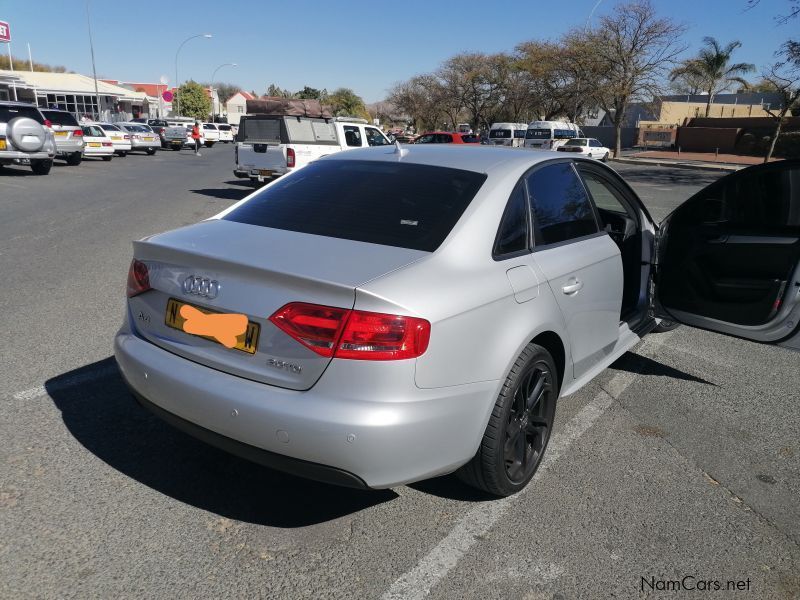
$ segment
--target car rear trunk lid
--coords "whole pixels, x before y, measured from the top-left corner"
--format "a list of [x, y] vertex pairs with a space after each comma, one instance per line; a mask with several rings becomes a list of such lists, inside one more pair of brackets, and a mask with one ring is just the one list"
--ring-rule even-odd
[[[314, 385], [331, 360], [305, 347], [269, 321], [271, 315], [290, 302], [302, 302], [351, 309], [354, 303], [356, 288], [361, 284], [426, 256], [427, 252], [326, 237], [220, 220], [210, 220], [134, 243], [134, 256], [148, 265], [151, 290], [129, 299], [130, 318], [139, 335], [164, 349], [209, 367], [257, 381], [291, 389], [306, 390]], [[175, 301], [206, 311], [243, 314], [258, 330], [254, 353], [230, 349], [215, 341], [168, 326], [168, 309], [175, 310]], [[207, 281], [204, 296], [183, 286], [188, 277]], [[216, 282], [217, 294], [207, 292], [210, 282]]]

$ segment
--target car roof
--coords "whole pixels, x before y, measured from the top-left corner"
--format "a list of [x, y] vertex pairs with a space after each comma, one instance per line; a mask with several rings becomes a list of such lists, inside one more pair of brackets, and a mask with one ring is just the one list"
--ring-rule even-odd
[[528, 151], [515, 148], [494, 146], [466, 147], [461, 145], [439, 144], [424, 144], [420, 145], [385, 146], [357, 149], [329, 155], [319, 160], [371, 160], [387, 162], [398, 161], [472, 171], [487, 174], [493, 171], [504, 171], [528, 168], [538, 163], [556, 158], [563, 159], [563, 155], [552, 151]]
[[7, 106], [19, 106], [39, 108], [39, 110], [44, 110], [34, 104], [29, 102], [25, 102], [6, 100], [0, 100], [0, 104]]

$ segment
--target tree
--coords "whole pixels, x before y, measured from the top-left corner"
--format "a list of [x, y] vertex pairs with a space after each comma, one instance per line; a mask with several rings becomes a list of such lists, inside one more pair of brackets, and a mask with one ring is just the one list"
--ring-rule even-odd
[[462, 53], [448, 59], [436, 74], [443, 88], [445, 98], [449, 98], [451, 110], [454, 105], [465, 110], [471, 123], [478, 126], [489, 127], [492, 116], [501, 104], [503, 88], [500, 74], [496, 68], [499, 59], [497, 54], [491, 56], [480, 53]]
[[621, 131], [630, 101], [644, 100], [660, 94], [661, 84], [668, 69], [675, 64], [676, 57], [686, 49], [678, 40], [685, 28], [667, 18], [659, 18], [650, 0], [638, 0], [631, 3], [616, 6], [612, 14], [603, 17], [596, 29], [573, 32], [572, 36], [579, 37], [591, 50], [573, 58], [582, 62], [582, 68], [592, 82], [591, 95], [610, 117], [615, 128], [614, 157], [619, 156], [621, 149]]
[[294, 96], [292, 92], [282, 89], [274, 83], [269, 85], [266, 91], [266, 96], [273, 97], [290, 98]]
[[781, 49], [775, 54], [780, 59], [762, 72], [762, 79], [773, 86], [781, 98], [781, 107], [777, 110], [765, 109], [775, 121], [775, 130], [763, 162], [768, 162], [772, 156], [786, 116], [793, 110], [800, 109], [800, 43], [790, 40], [782, 45]]
[[331, 105], [334, 116], [347, 116], [364, 118], [369, 119], [369, 114], [361, 97], [355, 94], [354, 90], [347, 88], [339, 88], [328, 96], [328, 101]]
[[321, 90], [307, 86], [304, 86], [304, 88], [298, 92], [296, 92], [293, 96], [300, 99], [310, 99], [319, 100], [320, 102], [327, 103], [329, 95], [326, 88]]
[[389, 93], [387, 100], [400, 111], [407, 114], [418, 131], [436, 128], [440, 118], [443, 113], [438, 92], [440, 83], [434, 75], [428, 74], [413, 77], [407, 81], [396, 84]]
[[211, 109], [211, 101], [207, 93], [205, 88], [195, 81], [190, 80], [183, 84], [177, 91], [177, 96], [181, 113], [182, 115], [191, 117], [195, 119], [203, 120], [207, 119]]
[[[33, 71], [38, 72], [48, 72], [63, 73], [67, 72], [72, 73], [72, 71], [68, 71], [64, 66], [54, 66], [42, 63], [33, 62]], [[28, 70], [30, 67], [30, 63], [27, 58], [17, 57], [13, 57], [12, 61], [17, 70]], [[0, 69], [5, 70], [9, 70], [10, 68], [9, 57], [5, 54], [0, 54]]]
[[670, 72], [670, 79], [674, 81], [681, 77], [694, 79], [702, 83], [703, 89], [707, 94], [705, 117], [709, 117], [711, 105], [714, 95], [730, 88], [733, 83], [738, 83], [744, 86], [749, 85], [741, 76], [755, 70], [755, 65], [748, 63], [730, 63], [733, 52], [742, 45], [738, 40], [729, 43], [723, 47], [715, 38], [706, 36], [703, 40], [705, 47], [701, 49], [697, 57], [686, 60]]

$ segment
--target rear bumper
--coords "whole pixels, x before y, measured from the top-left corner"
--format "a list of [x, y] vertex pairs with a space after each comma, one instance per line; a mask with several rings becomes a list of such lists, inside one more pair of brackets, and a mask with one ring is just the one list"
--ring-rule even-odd
[[113, 147], [114, 151], [129, 151], [133, 148], [130, 142], [113, 142]]
[[29, 153], [16, 151], [10, 150], [12, 151], [0, 151], [0, 164], [29, 164], [30, 160], [46, 160], [54, 158], [54, 154], [44, 151]]
[[257, 462], [301, 476], [347, 485], [385, 488], [452, 472], [475, 454], [499, 388], [497, 381], [434, 389], [419, 389], [413, 384], [414, 361], [401, 361], [383, 368], [360, 361], [333, 361], [317, 384], [308, 391], [289, 390], [237, 377], [194, 363], [158, 347], [132, 333], [126, 323], [115, 339], [115, 353], [121, 372], [134, 393], [156, 407], [155, 413], [213, 444]]
[[143, 150], [154, 148], [161, 148], [161, 141], [157, 139], [152, 141], [133, 141], [131, 144], [133, 150]]
[[56, 149], [57, 155], [68, 155], [82, 152], [84, 147], [84, 143], [82, 139], [72, 139], [60, 141], [56, 137]]
[[167, 423], [189, 435], [229, 453], [273, 469], [289, 473], [305, 478], [341, 486], [363, 489], [367, 488], [366, 483], [355, 475], [336, 468], [296, 459], [261, 449], [221, 435], [197, 425], [163, 409], [145, 398], [129, 386], [133, 395], [139, 404]]

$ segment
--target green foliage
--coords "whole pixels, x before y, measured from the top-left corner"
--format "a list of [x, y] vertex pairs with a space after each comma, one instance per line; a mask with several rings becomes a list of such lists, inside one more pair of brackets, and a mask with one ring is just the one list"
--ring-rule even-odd
[[288, 90], [285, 90], [273, 83], [269, 85], [266, 91], [266, 95], [271, 97], [288, 98], [293, 98], [294, 94]]
[[369, 120], [371, 118], [361, 97], [356, 94], [352, 89], [346, 88], [339, 88], [328, 96], [327, 103], [331, 105], [334, 116], [347, 116], [364, 118]]
[[[68, 70], [63, 66], [53, 66], [46, 64], [35, 62], [33, 62], [33, 71], [40, 72], [53, 72], [58, 73], [73, 72]], [[30, 70], [30, 63], [28, 59], [19, 57], [13, 57], [13, 62], [15, 69], [19, 71], [23, 70], [27, 71]], [[0, 69], [5, 70], [9, 70], [10, 67], [8, 55], [3, 47], [3, 52], [0, 56]]]
[[191, 80], [180, 86], [177, 94], [181, 116], [188, 116], [203, 121], [207, 119], [211, 110], [211, 101], [206, 92], [206, 89], [198, 83]]
[[294, 94], [294, 97], [301, 99], [311, 99], [318, 100], [324, 103], [328, 101], [329, 94], [326, 89], [320, 90], [316, 88], [312, 88], [308, 86], [304, 86], [304, 88], [298, 92]]

